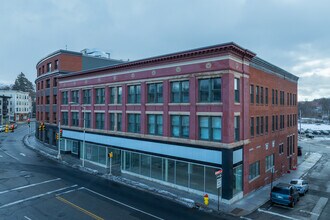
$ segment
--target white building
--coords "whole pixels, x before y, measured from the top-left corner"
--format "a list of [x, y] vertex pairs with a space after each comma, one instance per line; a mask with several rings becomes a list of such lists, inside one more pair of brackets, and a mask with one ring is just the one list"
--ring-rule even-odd
[[4, 96], [11, 97], [8, 101], [8, 109], [9, 121], [24, 121], [31, 117], [32, 109], [32, 100], [28, 92], [24, 92], [13, 90], [0, 90], [0, 96]]

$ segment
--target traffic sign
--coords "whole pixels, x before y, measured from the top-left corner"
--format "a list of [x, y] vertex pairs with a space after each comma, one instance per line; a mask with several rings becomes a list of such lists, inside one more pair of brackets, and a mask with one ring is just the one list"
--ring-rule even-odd
[[221, 169], [217, 171], [215, 173], [216, 177], [217, 176], [222, 174], [222, 169]]
[[222, 178], [217, 178], [217, 189], [221, 188], [222, 186]]

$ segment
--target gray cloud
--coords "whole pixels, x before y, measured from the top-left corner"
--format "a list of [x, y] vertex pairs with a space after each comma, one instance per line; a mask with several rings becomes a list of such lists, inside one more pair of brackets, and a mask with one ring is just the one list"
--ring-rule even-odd
[[[324, 84], [329, 82], [330, 55], [330, 37], [329, 30], [326, 25], [330, 22], [328, 11], [330, 4], [327, 0], [317, 0], [313, 1], [305, 0], [221, 0], [193, 0], [189, 1], [177, 0], [160, 1], [156, 0], [126, 0], [122, 1], [100, 0], [29, 0], [28, 4], [23, 0], [13, 0], [0, 2], [0, 11], [1, 15], [0, 24], [1, 33], [0, 38], [0, 82], [13, 83], [16, 76], [23, 71], [32, 82], [36, 77], [35, 65], [41, 58], [54, 51], [66, 47], [70, 50], [79, 51], [85, 48], [97, 48], [111, 53], [113, 58], [124, 59], [137, 59], [215, 44], [232, 41], [255, 52], [262, 58], [291, 72], [300, 77], [299, 84], [299, 100], [310, 99], [330, 95]], [[322, 88], [315, 88], [315, 81], [322, 82]]]

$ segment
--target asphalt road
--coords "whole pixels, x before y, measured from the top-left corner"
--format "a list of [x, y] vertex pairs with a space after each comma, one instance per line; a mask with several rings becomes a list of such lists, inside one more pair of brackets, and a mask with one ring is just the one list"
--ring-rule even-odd
[[41, 156], [24, 146], [22, 139], [28, 133], [27, 125], [19, 125], [14, 133], [0, 133], [0, 219], [24, 219], [28, 220], [45, 219], [95, 219], [99, 220], [104, 219], [123, 219], [127, 220], [134, 219], [234, 219], [234, 217], [223, 214], [213, 213], [208, 213], [196, 209], [192, 209], [155, 195], [109, 181], [94, 175], [88, 174], [66, 166], [57, 163]]
[[294, 208], [278, 205], [272, 205], [269, 201], [253, 213], [245, 217], [245, 219], [260, 219], [277, 220], [281, 219], [302, 220], [313, 219], [326, 220], [330, 219], [330, 169], [330, 137], [318, 137], [312, 140], [304, 138], [300, 140], [298, 144], [303, 147], [303, 157], [307, 153], [317, 152], [323, 155], [316, 165], [305, 174], [302, 178], [308, 181], [310, 189], [305, 196], [301, 196], [299, 201]]

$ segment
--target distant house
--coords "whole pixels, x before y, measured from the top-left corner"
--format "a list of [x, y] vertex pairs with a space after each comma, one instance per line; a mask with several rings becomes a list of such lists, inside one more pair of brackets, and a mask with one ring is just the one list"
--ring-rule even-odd
[[0, 97], [4, 97], [2, 99], [2, 111], [5, 110], [2, 115], [2, 122], [4, 123], [12, 121], [16, 122], [20, 121], [24, 121], [31, 117], [32, 109], [32, 100], [28, 92], [24, 92], [13, 90], [0, 90]]

